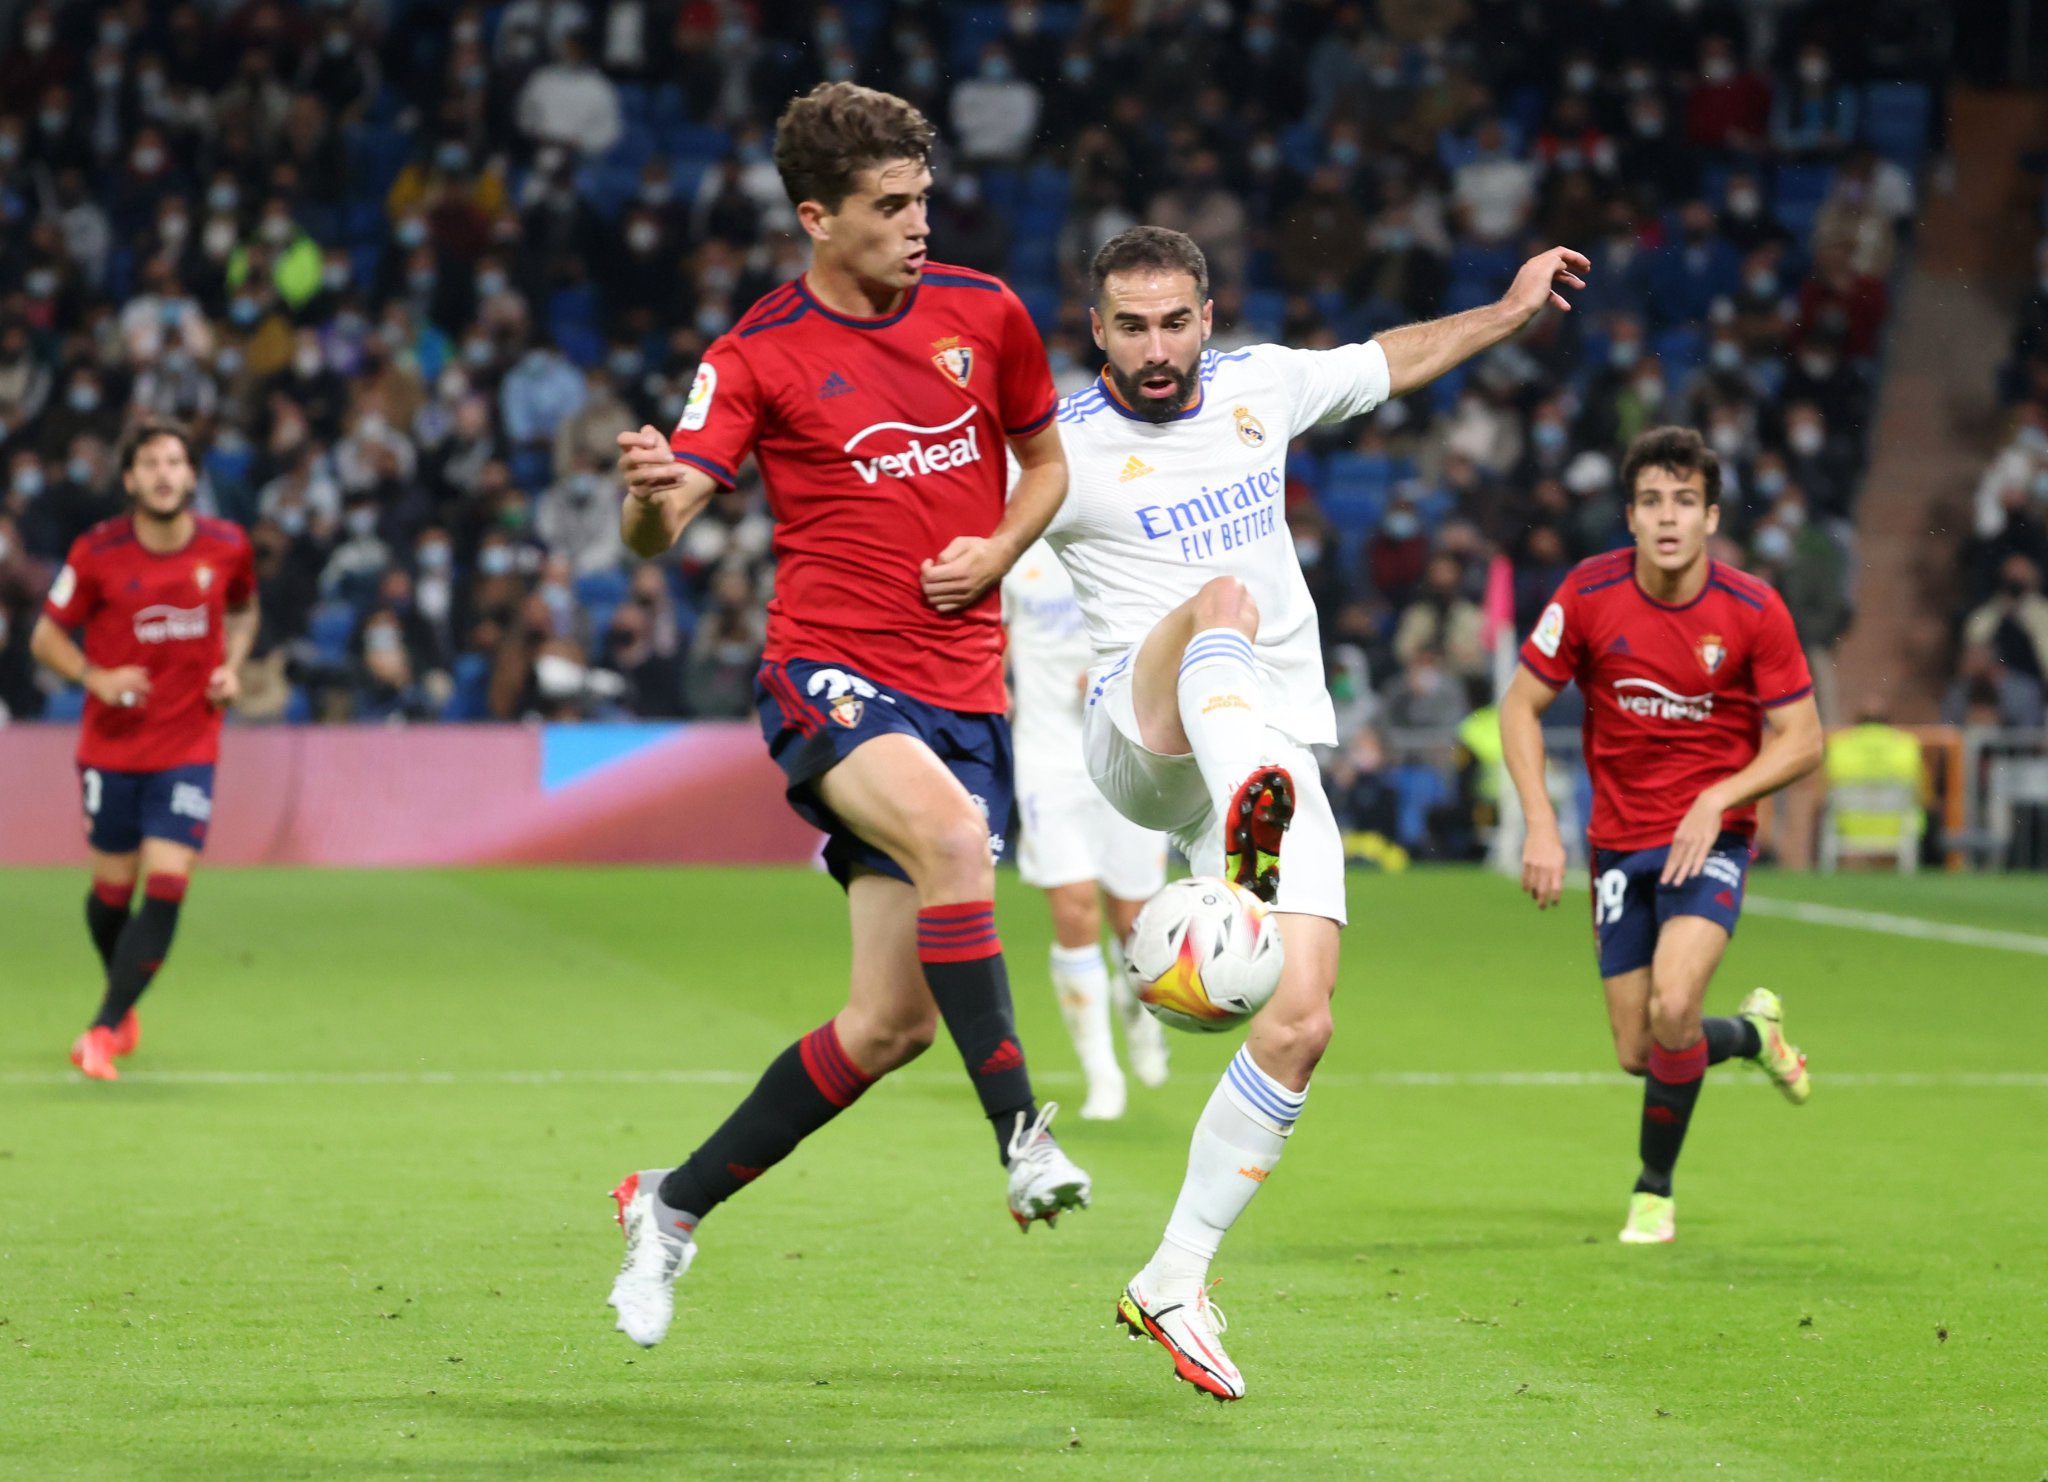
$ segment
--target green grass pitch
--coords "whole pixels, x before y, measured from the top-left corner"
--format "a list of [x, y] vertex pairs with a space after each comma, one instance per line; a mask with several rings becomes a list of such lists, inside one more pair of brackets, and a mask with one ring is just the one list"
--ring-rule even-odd
[[[837, 1006], [845, 956], [841, 900], [827, 879], [799, 872], [203, 873], [123, 1083], [84, 1084], [63, 1058], [94, 997], [80, 873], [0, 872], [0, 1475], [174, 1477], [1133, 1477], [2040, 1478], [2048, 1468], [2048, 963], [2039, 955], [1751, 914], [1709, 1004], [1723, 1013], [1756, 981], [1779, 987], [1817, 1075], [1812, 1104], [1791, 1109], [1749, 1070], [1713, 1071], [1678, 1178], [1680, 1241], [1668, 1249], [1618, 1246], [1640, 1097], [1612, 1068], [1581, 898], [1540, 919], [1505, 881], [1462, 871], [1355, 878], [1336, 1039], [1285, 1161], [1224, 1249], [1217, 1293], [1250, 1397], [1222, 1408], [1173, 1381], [1167, 1357], [1112, 1327], [1114, 1296], [1151, 1247], [1179, 1181], [1189, 1126], [1235, 1042], [1175, 1036], [1175, 1079], [1114, 1125], [1059, 1124], [1098, 1188], [1093, 1210], [1021, 1239], [1006, 1216], [992, 1139], [945, 1041], [709, 1221], [668, 1343], [642, 1353], [613, 1331], [603, 1300], [620, 1248], [604, 1191], [626, 1170], [680, 1159], [773, 1054]], [[2018, 933], [2046, 931], [2039, 879], [1805, 880], [1762, 875], [1756, 893]], [[1007, 879], [999, 911], [1040, 1093], [1079, 1097], [1045, 977], [1043, 903]]]

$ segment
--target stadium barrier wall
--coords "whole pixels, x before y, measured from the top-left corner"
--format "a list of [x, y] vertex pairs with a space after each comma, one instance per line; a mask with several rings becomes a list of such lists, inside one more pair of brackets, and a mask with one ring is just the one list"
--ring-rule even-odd
[[[766, 757], [757, 729], [741, 721], [661, 725], [357, 727], [229, 727], [224, 734], [205, 863], [374, 867], [591, 863], [804, 863], [816, 858], [821, 837], [793, 814], [783, 798], [783, 776]], [[0, 866], [83, 865], [88, 861], [75, 753], [76, 726], [25, 724], [0, 729]]]

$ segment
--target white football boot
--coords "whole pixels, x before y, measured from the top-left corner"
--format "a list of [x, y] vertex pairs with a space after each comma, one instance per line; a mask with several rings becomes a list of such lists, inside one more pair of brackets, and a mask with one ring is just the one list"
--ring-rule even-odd
[[1021, 1232], [1027, 1234], [1032, 1222], [1042, 1219], [1052, 1227], [1061, 1211], [1088, 1206], [1091, 1187], [1089, 1176], [1069, 1159], [1047, 1129], [1059, 1105], [1048, 1101], [1028, 1124], [1021, 1113], [1008, 1144], [1008, 1207]]
[[697, 1248], [692, 1234], [675, 1220], [677, 1213], [659, 1201], [659, 1185], [668, 1170], [648, 1170], [629, 1175], [611, 1194], [617, 1202], [617, 1221], [625, 1232], [625, 1256], [607, 1302], [617, 1313], [616, 1328], [640, 1346], [651, 1347], [663, 1340], [673, 1317], [674, 1285], [694, 1260]]
[[1245, 1396], [1244, 1379], [1221, 1345], [1220, 1336], [1228, 1327], [1223, 1312], [1209, 1301], [1207, 1287], [1198, 1281], [1191, 1283], [1190, 1290], [1179, 1295], [1141, 1291], [1142, 1273], [1128, 1284], [1118, 1304], [1117, 1318], [1134, 1339], [1151, 1338], [1165, 1348], [1174, 1359], [1177, 1377], [1224, 1403]]

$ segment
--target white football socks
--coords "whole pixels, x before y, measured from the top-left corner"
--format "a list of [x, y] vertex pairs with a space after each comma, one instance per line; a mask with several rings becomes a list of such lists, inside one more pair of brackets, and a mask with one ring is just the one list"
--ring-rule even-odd
[[1224, 1237], [1273, 1170], [1304, 1107], [1307, 1091], [1291, 1091], [1260, 1069], [1244, 1046], [1231, 1062], [1198, 1121], [1191, 1143], [1187, 1174], [1161, 1243], [1138, 1279], [1148, 1295], [1202, 1284]]
[[1060, 1010], [1091, 1090], [1104, 1083], [1120, 1083], [1122, 1078], [1115, 1051], [1110, 1022], [1110, 983], [1100, 948], [1094, 945], [1067, 949], [1055, 944], [1050, 951], [1050, 973]]
[[1155, 1088], [1166, 1081], [1169, 1056], [1163, 1025], [1149, 1013], [1138, 999], [1129, 975], [1127, 958], [1121, 941], [1112, 932], [1107, 948], [1111, 979], [1111, 997], [1123, 1026], [1133, 1073], [1142, 1085]]
[[1212, 628], [1196, 633], [1184, 653], [1176, 686], [1181, 722], [1218, 816], [1226, 814], [1233, 794], [1248, 774], [1264, 761], [1265, 733], [1260, 683], [1251, 641], [1233, 628]]

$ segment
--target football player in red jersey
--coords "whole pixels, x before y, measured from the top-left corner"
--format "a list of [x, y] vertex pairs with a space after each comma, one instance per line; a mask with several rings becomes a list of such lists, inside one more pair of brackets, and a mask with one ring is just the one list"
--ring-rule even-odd
[[[620, 1330], [644, 1346], [660, 1341], [673, 1314], [673, 1283], [694, 1257], [697, 1222], [850, 1104], [873, 1080], [922, 1053], [943, 1019], [994, 1127], [1019, 1227], [1087, 1204], [1089, 1181], [1045, 1131], [1017, 1036], [992, 906], [994, 871], [1013, 796], [998, 582], [1059, 508], [1067, 483], [1046, 352], [1022, 304], [999, 279], [927, 259], [930, 125], [904, 100], [849, 83], [827, 83], [791, 103], [778, 124], [774, 157], [813, 251], [809, 271], [765, 296], [706, 351], [678, 427], [620, 434], [624, 542], [641, 557], [663, 553], [751, 453], [758, 461], [775, 522], [776, 586], [756, 694], [763, 731], [796, 810], [827, 833], [826, 862], [847, 893], [852, 936], [852, 977], [845, 1009], [780, 1055], [736, 1111], [679, 1168], [635, 1173], [615, 1190], [628, 1248], [611, 1297]], [[1006, 501], [1006, 455], [1014, 454], [1022, 472]]]
[[[94, 883], [85, 907], [91, 936], [106, 969], [105, 992], [99, 1013], [72, 1049], [72, 1062], [90, 1078], [117, 1080], [114, 1060], [133, 1051], [140, 1035], [134, 1007], [168, 954], [187, 884], [208, 829], [223, 709], [239, 697], [238, 671], [255, 640], [259, 619], [251, 543], [238, 525], [193, 514], [197, 475], [190, 436], [174, 423], [150, 422], [134, 430], [123, 448], [120, 471], [130, 509], [79, 536], [53, 583], [30, 643], [36, 659], [87, 692], [77, 756]], [[137, 877], [145, 882], [142, 907], [130, 914]], [[83, 648], [69, 635], [83, 628]]]
[[1590, 828], [1594, 923], [1615, 1049], [1623, 1069], [1646, 1078], [1639, 1146], [1642, 1165], [1621, 1239], [1629, 1243], [1665, 1243], [1675, 1234], [1671, 1176], [1708, 1065], [1730, 1058], [1753, 1059], [1796, 1105], [1811, 1091], [1804, 1056], [1783, 1038], [1781, 1004], [1768, 988], [1752, 991], [1734, 1017], [1702, 1018], [1706, 991], [1736, 926], [1752, 853], [1756, 801], [1809, 773], [1822, 759], [1823, 733], [1803, 652], [1783, 600], [1767, 584], [1707, 557], [1707, 540], [1719, 527], [1720, 464], [1713, 450], [1690, 428], [1650, 428], [1630, 445], [1621, 468], [1633, 545], [1583, 562], [1568, 576], [1522, 649], [1522, 664], [1500, 708], [1504, 756], [1527, 819], [1522, 885], [1542, 909], [1558, 902], [1567, 858], [1547, 789], [1540, 717], [1563, 687], [1576, 681], [1585, 699], [1584, 750], [1595, 793]]

